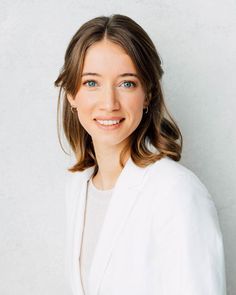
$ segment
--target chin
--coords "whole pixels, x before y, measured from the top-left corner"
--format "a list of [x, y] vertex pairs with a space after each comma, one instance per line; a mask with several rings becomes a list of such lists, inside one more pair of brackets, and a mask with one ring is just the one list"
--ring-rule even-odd
[[124, 144], [124, 143], [126, 139], [127, 138], [123, 139], [117, 140], [111, 136], [109, 139], [106, 139], [102, 140], [101, 138], [95, 139], [94, 137], [93, 142], [96, 144], [94, 145], [102, 146], [100, 145], [105, 146], [110, 146], [110, 147], [119, 145]]

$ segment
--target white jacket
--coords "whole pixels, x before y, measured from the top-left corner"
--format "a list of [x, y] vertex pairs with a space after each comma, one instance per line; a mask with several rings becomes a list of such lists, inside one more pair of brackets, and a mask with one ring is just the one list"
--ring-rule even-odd
[[[182, 165], [168, 158], [164, 158], [145, 168], [140, 168], [129, 158], [116, 182], [93, 258], [89, 279], [90, 293], [85, 295], [226, 295], [224, 255], [222, 236], [217, 213], [214, 203], [206, 188], [195, 174]], [[90, 167], [84, 171], [72, 173], [68, 176], [66, 188], [66, 215], [67, 219], [66, 232], [66, 253], [65, 257], [66, 273], [73, 295], [82, 295], [83, 291], [80, 277], [79, 261], [86, 194], [86, 183], [93, 171], [94, 167]]]

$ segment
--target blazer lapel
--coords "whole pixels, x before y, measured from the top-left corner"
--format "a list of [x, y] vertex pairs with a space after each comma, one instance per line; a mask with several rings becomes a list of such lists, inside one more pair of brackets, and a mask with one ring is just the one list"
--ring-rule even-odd
[[[120, 234], [126, 223], [130, 213], [137, 200], [138, 194], [142, 186], [144, 180], [144, 176], [150, 166], [143, 168], [136, 166], [130, 157], [118, 178], [115, 186], [113, 192], [106, 214], [103, 225], [101, 229], [100, 234], [95, 250], [91, 266], [89, 278], [89, 286], [90, 290], [89, 294], [94, 295], [98, 294], [100, 284], [113, 249], [116, 243], [116, 240]], [[84, 204], [81, 209], [81, 213], [84, 209]]]

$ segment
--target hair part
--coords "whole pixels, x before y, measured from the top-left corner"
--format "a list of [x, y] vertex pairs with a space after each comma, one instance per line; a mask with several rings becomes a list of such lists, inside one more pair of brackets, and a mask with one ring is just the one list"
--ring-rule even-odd
[[[62, 118], [64, 133], [69, 144], [75, 155], [77, 163], [67, 170], [73, 172], [82, 171], [87, 168], [95, 165], [94, 175], [98, 172], [98, 167], [91, 136], [87, 132], [83, 127], [79, 121], [77, 113], [71, 112], [71, 107], [66, 95], [75, 97], [79, 89], [81, 82], [81, 78], [86, 52], [91, 45], [104, 39], [106, 39], [119, 45], [125, 50], [132, 60], [136, 68], [145, 92], [149, 111], [148, 114], [143, 113], [143, 116], [139, 125], [131, 135], [120, 155], [120, 165], [124, 168], [124, 161], [126, 153], [130, 152], [131, 157], [135, 164], [141, 167], [145, 167], [150, 164], [166, 156], [178, 162], [181, 157], [183, 139], [179, 128], [167, 109], [164, 101], [163, 92], [161, 88], [161, 79], [164, 72], [161, 66], [161, 62], [154, 44], [143, 28], [130, 18], [124, 15], [115, 14], [108, 17], [102, 16], [91, 19], [82, 25], [72, 38], [67, 48], [64, 59], [64, 64], [54, 85], [60, 88], [57, 107], [57, 129], [59, 141], [63, 151], [65, 151], [61, 143], [60, 128], [60, 118]], [[63, 101], [62, 112], [60, 116], [61, 97], [63, 92]], [[154, 147], [157, 151], [150, 150], [148, 147], [149, 144]]]

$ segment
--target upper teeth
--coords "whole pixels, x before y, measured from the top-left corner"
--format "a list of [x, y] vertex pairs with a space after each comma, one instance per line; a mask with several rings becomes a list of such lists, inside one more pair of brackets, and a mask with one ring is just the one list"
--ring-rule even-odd
[[111, 125], [116, 124], [120, 122], [120, 120], [97, 120], [100, 124], [107, 125]]

